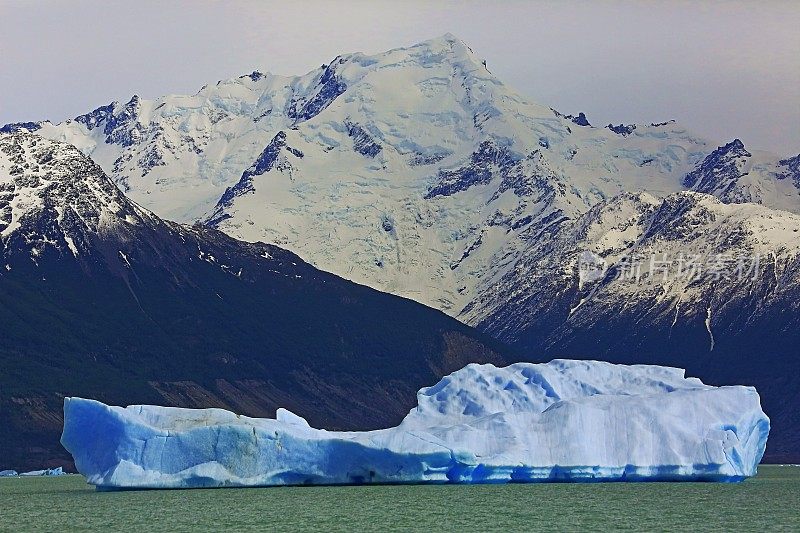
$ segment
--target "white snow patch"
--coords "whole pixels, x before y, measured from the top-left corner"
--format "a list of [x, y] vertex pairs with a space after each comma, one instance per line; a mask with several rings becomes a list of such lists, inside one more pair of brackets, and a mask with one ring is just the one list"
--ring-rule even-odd
[[711, 328], [711, 324], [712, 312], [710, 304], [707, 308], [707, 312], [705, 321], [705, 325], [710, 337], [710, 351], [713, 351], [715, 342], [713, 334]]
[[74, 242], [73, 238], [65, 232], [64, 233], [64, 237], [69, 249], [76, 258], [77, 258], [79, 254], [78, 249]]

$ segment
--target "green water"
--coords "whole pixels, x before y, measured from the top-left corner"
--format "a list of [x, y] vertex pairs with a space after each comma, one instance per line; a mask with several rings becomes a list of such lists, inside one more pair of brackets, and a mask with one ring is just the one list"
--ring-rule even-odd
[[644, 483], [404, 486], [300, 487], [156, 491], [96, 492], [81, 477], [0, 479], [0, 531], [43, 530], [145, 530], [149, 531], [242, 530], [448, 530], [649, 530], [800, 531], [800, 467], [761, 466], [759, 476], [740, 484], [686, 483]]

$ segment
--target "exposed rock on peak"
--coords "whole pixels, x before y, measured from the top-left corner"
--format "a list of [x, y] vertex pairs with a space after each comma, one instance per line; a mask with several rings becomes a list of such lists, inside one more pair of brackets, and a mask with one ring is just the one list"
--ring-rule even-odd
[[608, 124], [607, 128], [611, 131], [619, 135], [625, 136], [629, 135], [633, 133], [637, 126], [633, 124], [626, 125], [622, 124], [615, 126], [612, 124]]
[[743, 201], [750, 201], [745, 198], [737, 198], [737, 188], [738, 181], [746, 172], [744, 171], [747, 160], [753, 155], [745, 149], [744, 145], [738, 138], [718, 148], [711, 153], [700, 163], [696, 169], [686, 175], [683, 181], [683, 185], [695, 191], [713, 194], [728, 202]]
[[800, 154], [795, 156], [778, 161], [776, 177], [782, 180], [791, 180], [799, 190], [800, 188]]
[[10, 123], [0, 127], [0, 134], [5, 133], [30, 132], [34, 132], [41, 128], [41, 123], [37, 122], [19, 122], [15, 123]]
[[578, 116], [574, 116], [568, 115], [567, 117], [574, 123], [580, 126], [584, 126], [586, 127], [591, 126], [586, 116], [583, 112], [579, 112]]

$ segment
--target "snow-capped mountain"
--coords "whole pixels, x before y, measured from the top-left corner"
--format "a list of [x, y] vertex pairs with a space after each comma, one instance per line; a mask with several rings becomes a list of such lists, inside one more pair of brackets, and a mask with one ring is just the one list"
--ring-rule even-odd
[[[566, 114], [532, 102], [502, 84], [468, 46], [450, 34], [420, 44], [375, 55], [346, 54], [303, 76], [287, 77], [257, 72], [204, 87], [196, 94], [110, 104], [59, 125], [47, 122], [7, 125], [4, 130], [34, 130], [47, 138], [66, 141], [92, 157], [133, 200], [165, 218], [186, 222], [198, 221], [245, 241], [261, 241], [286, 247], [319, 268], [357, 282], [430, 305], [514, 344], [531, 354], [616, 358], [681, 366], [715, 384], [729, 381], [764, 385], [766, 412], [778, 415], [769, 448], [791, 450], [800, 422], [785, 405], [796, 405], [796, 384], [780, 373], [797, 355], [797, 252], [800, 239], [800, 155], [786, 157], [748, 149], [742, 142], [701, 139], [673, 121], [646, 124], [592, 125], [584, 113]], [[705, 275], [663, 280], [663, 272], [699, 255]], [[635, 257], [642, 257], [635, 284], [619, 278]], [[723, 267], [751, 271], [755, 256], [760, 263], [752, 278], [720, 272]], [[647, 276], [651, 259], [659, 275]]]
[[711, 194], [728, 203], [757, 203], [773, 208], [791, 211], [798, 213], [798, 192], [800, 188], [800, 155], [776, 161], [774, 155], [762, 153], [750, 153], [738, 138], [731, 142], [714, 150], [693, 170], [683, 180], [683, 185], [691, 190]]
[[[538, 330], [534, 337], [553, 343], [570, 336], [564, 329], [600, 313], [607, 322], [608, 309], [642, 304], [648, 306], [648, 313], [640, 317], [652, 323], [665, 319], [672, 326], [697, 320], [708, 328], [706, 352], [715, 349], [712, 327], [723, 314], [733, 309], [738, 314], [749, 299], [757, 306], [747, 320], [783, 314], [800, 326], [800, 307], [787, 296], [800, 287], [800, 215], [751, 204], [727, 205], [711, 195], [681, 191], [660, 199], [646, 193], [625, 193], [595, 206], [582, 216], [537, 235], [513, 269], [492, 284], [469, 305], [463, 316], [469, 322], [479, 322], [498, 337], [514, 342], [527, 335], [537, 320], [559, 314], [564, 321], [558, 329]], [[618, 337], [602, 349], [613, 353], [615, 344], [625, 344], [628, 340]], [[562, 303], [561, 313], [555, 311], [555, 301]]]
[[412, 405], [418, 388], [472, 361], [506, 362], [507, 348], [447, 315], [412, 301], [370, 289], [313, 268], [292, 253], [272, 245], [243, 243], [212, 229], [164, 221], [127, 199], [95, 163], [74, 147], [27, 133], [0, 134], [0, 374], [0, 466], [26, 468], [68, 458], [58, 443], [63, 396], [70, 394], [111, 399], [120, 403], [154, 403], [187, 406], [236, 408], [253, 416], [271, 416], [280, 405], [306, 413], [314, 423], [349, 429], [371, 429], [398, 423]]
[[73, 147], [26, 133], [19, 133], [11, 135], [0, 134], [0, 248], [4, 271], [10, 271], [18, 261], [38, 263], [40, 257], [50, 254], [82, 260], [94, 242], [110, 234], [128, 241], [135, 241], [137, 229], [151, 225], [170, 226], [161, 222], [126, 198], [97, 164]]
[[169, 96], [150, 101], [134, 96], [127, 104], [113, 103], [61, 124], [10, 125], [7, 129], [35, 127], [41, 135], [73, 144], [96, 160], [132, 199], [161, 216], [183, 222], [204, 221], [239, 239], [284, 245], [318, 267], [382, 290], [412, 298], [456, 316], [484, 289], [485, 280], [504, 274], [521, 257], [533, 228], [581, 215], [594, 205], [624, 192], [646, 191], [660, 197], [686, 188], [716, 194], [726, 201], [755, 200], [769, 206], [800, 212], [800, 183], [796, 161], [746, 151], [739, 141], [725, 147], [697, 137], [675, 123], [592, 127], [584, 114], [570, 116], [531, 102], [503, 85], [465, 44], [450, 34], [417, 45], [372, 56], [347, 54], [303, 76], [289, 77], [258, 73], [208, 85], [192, 96]]

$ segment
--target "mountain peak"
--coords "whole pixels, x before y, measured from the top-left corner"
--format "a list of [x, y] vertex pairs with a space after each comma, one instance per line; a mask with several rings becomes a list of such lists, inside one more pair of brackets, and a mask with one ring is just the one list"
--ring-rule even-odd
[[388, 51], [368, 56], [361, 56], [362, 59], [366, 59], [368, 64], [394, 64], [401, 63], [410, 59], [421, 66], [430, 66], [443, 63], [452, 63], [463, 67], [470, 66], [468, 70], [477, 69], [485, 70], [486, 62], [475, 54], [473, 50], [463, 41], [451, 33], [446, 34], [423, 41], [409, 46], [392, 49]]
[[741, 140], [737, 139], [719, 147], [709, 154], [696, 169], [686, 175], [683, 181], [684, 186], [696, 191], [712, 194], [720, 191], [724, 200], [735, 187], [736, 183], [744, 174], [744, 164], [751, 155], [745, 148]]
[[21, 132], [32, 132], [37, 130], [41, 128], [42, 122], [28, 121], [22, 122], [10, 123], [6, 124], [0, 128], [0, 134], [14, 133]]
[[[17, 190], [34, 189], [43, 181], [63, 183], [67, 187], [77, 185], [79, 181], [97, 177], [94, 173], [78, 174], [64, 172], [68, 169], [74, 169], [76, 160], [84, 162], [87, 170], [102, 174], [102, 170], [73, 145], [45, 138], [32, 133], [22, 131], [9, 134], [0, 134], [0, 184], [7, 185], [15, 182]], [[18, 176], [26, 176], [27, 179], [22, 179]]]
[[460, 39], [450, 32], [446, 32], [446, 33], [439, 37], [437, 38], [440, 39], [450, 41], [461, 41]]
[[80, 245], [89, 236], [125, 221], [132, 224], [140, 223], [143, 213], [122, 194], [98, 165], [72, 145], [47, 139], [27, 132], [0, 135], [0, 233], [3, 248], [11, 247], [10, 242], [15, 240], [34, 257], [38, 257], [45, 249], [52, 247], [78, 256]]
[[465, 49], [470, 52], [472, 52], [471, 48], [462, 40], [450, 32], [444, 34], [439, 36], [424, 40], [410, 47], [410, 48], [421, 47], [425, 47], [443, 49], [449, 49], [453, 51], [458, 51]]

